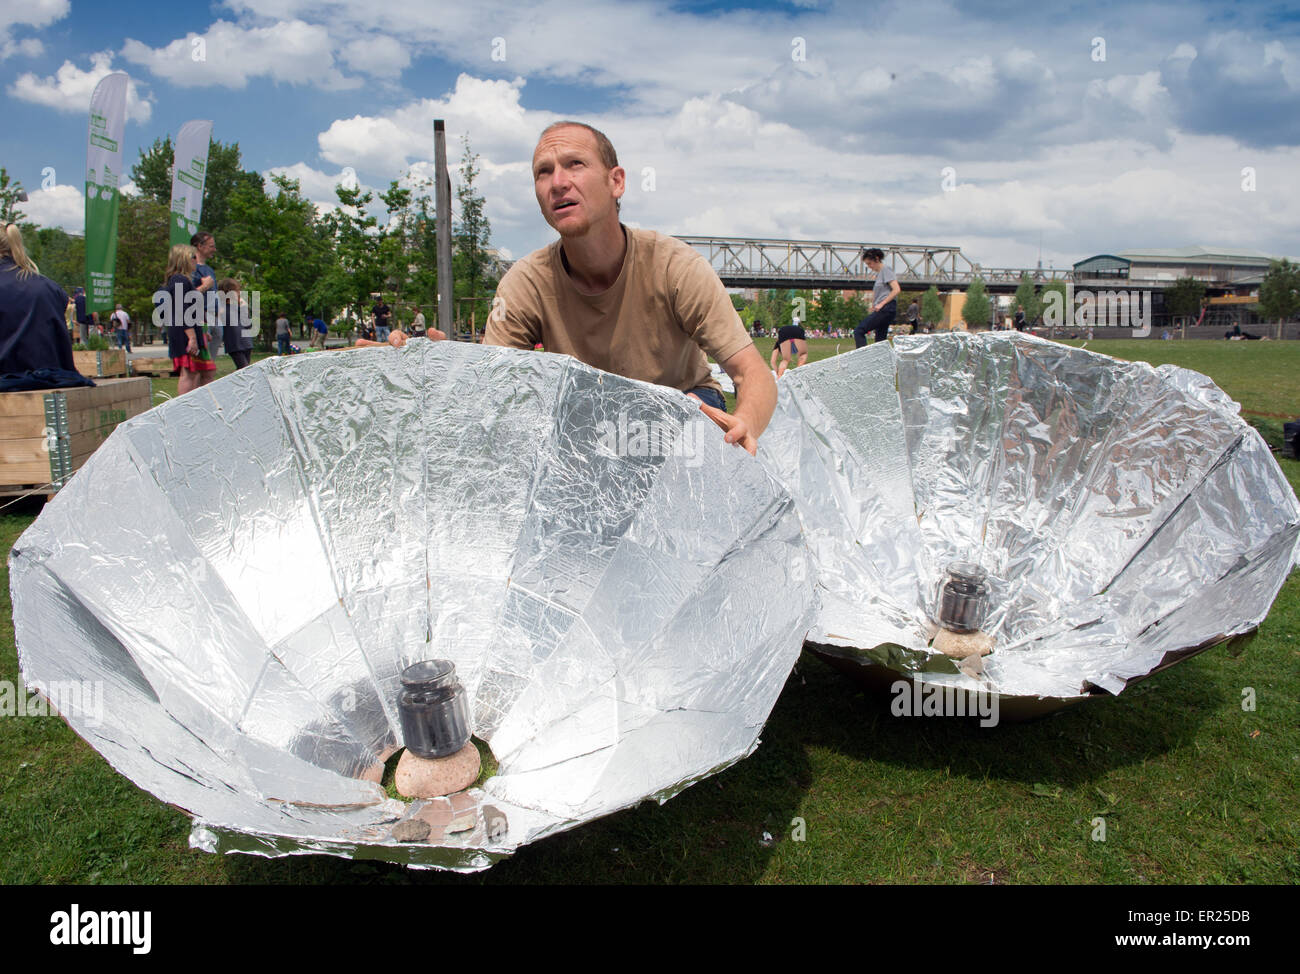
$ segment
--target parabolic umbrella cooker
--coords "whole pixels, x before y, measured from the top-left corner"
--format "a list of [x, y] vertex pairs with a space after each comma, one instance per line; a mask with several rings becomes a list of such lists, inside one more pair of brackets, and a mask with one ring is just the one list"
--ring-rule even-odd
[[[1296, 558], [1300, 505], [1264, 441], [1238, 414], [1239, 407], [1206, 377], [1182, 368], [1131, 363], [1019, 334], [955, 334], [905, 337], [793, 370], [781, 378], [778, 412], [763, 439], [765, 464], [797, 499], [819, 586], [821, 610], [808, 640], [826, 659], [870, 682], [889, 684], [901, 676], [956, 693], [996, 695], [1004, 717], [1031, 716], [1086, 699], [1118, 694], [1134, 681], [1218, 643], [1252, 633], [1266, 615]], [[982, 645], [947, 638], [938, 625], [946, 602], [958, 615], [974, 613]]]
[[[732, 446], [681, 394], [590, 369], [566, 357], [417, 339], [408, 346], [267, 360], [123, 423], [19, 540], [10, 559], [18, 658], [29, 685], [103, 681], [103, 713], [65, 712], [70, 724], [122, 774], [193, 816], [194, 846], [275, 856], [318, 852], [464, 870], [481, 869], [526, 843], [653, 797], [661, 801], [750, 753], [798, 654], [812, 617], [812, 587], [793, 501], [750, 456]], [[424, 660], [448, 660], [469, 699], [474, 732], [494, 752], [498, 773], [453, 799], [407, 802], [386, 796], [379, 784], [385, 761], [402, 742], [398, 705], [403, 667]], [[434, 825], [425, 841], [398, 842], [394, 826], [418, 816]]]

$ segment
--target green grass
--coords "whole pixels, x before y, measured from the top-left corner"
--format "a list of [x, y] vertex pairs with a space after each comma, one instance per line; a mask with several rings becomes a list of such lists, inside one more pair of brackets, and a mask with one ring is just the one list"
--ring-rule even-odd
[[[57, 718], [0, 719], [0, 882], [259, 883], [552, 883], [556, 882], [737, 883], [1300, 883], [1300, 576], [1290, 577], [1257, 637], [1241, 656], [1214, 648], [1123, 693], [1037, 722], [982, 729], [975, 722], [892, 718], [887, 698], [867, 693], [806, 653], [788, 681], [754, 755], [660, 806], [642, 805], [527, 847], [482, 875], [464, 877], [316, 856], [279, 860], [209, 855], [187, 849], [189, 819], [121, 778]], [[1291, 378], [1300, 366], [1300, 343], [1090, 342], [1090, 349], [1184, 365], [1209, 374], [1254, 414], [1300, 415], [1300, 397]], [[0, 679], [17, 680], [7, 576], [0, 590], [6, 625], [0, 636]], [[7, 551], [35, 514], [33, 507], [0, 518], [0, 544]], [[1300, 477], [1300, 463], [1279, 461], [1294, 487]], [[1243, 688], [1254, 688], [1258, 709], [1242, 710]], [[1091, 841], [1097, 816], [1106, 821], [1106, 841]], [[812, 343], [814, 355], [835, 350], [830, 340]], [[794, 819], [802, 819], [804, 842], [793, 839]]]

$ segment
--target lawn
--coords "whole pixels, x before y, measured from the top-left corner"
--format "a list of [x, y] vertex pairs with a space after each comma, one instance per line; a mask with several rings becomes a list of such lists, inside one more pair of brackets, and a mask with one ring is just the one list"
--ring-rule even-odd
[[[1214, 648], [1123, 693], [1037, 722], [982, 729], [975, 722], [892, 718], [886, 697], [869, 696], [807, 653], [791, 675], [753, 756], [661, 806], [643, 805], [535, 844], [483, 874], [466, 877], [316, 856], [277, 860], [211, 855], [188, 850], [189, 819], [120, 777], [58, 718], [0, 720], [0, 883], [86, 882], [167, 883], [550, 883], [554, 882], [737, 883], [1300, 883], [1300, 669], [1300, 572], [1289, 579], [1258, 636], [1239, 656]], [[1276, 447], [1283, 418], [1300, 415], [1300, 343], [1115, 341], [1087, 343], [1090, 350], [1193, 368], [1215, 378]], [[17, 680], [6, 565], [0, 680]], [[10, 508], [0, 518], [0, 540], [6, 553], [36, 514], [36, 507]], [[811, 341], [813, 359], [852, 349], [852, 340]], [[1242, 709], [1245, 689], [1253, 687], [1256, 710]], [[1281, 460], [1295, 487], [1300, 463]], [[155, 382], [155, 391], [174, 393], [175, 380]], [[1097, 818], [1105, 819], [1105, 841], [1094, 841]]]

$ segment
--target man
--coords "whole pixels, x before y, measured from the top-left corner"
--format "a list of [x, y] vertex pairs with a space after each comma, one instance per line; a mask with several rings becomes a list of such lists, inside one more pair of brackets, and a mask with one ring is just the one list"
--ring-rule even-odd
[[[547, 223], [559, 233], [561, 239], [515, 263], [501, 280], [485, 332], [484, 343], [529, 349], [541, 342], [547, 351], [567, 354], [606, 371], [675, 388], [701, 402], [700, 409], [725, 431], [725, 440], [756, 454], [757, 440], [770, 421], [776, 402], [775, 381], [739, 318], [721, 282], [706, 260], [686, 244], [655, 232], [624, 227], [619, 220], [619, 201], [625, 190], [625, 174], [607, 137], [581, 122], [558, 122], [542, 132], [532, 160], [536, 199]], [[718, 382], [711, 376], [705, 352], [715, 357], [737, 386], [735, 415], [728, 415]]]
[[322, 317], [318, 314], [313, 320], [311, 324], [312, 330], [312, 339], [311, 344], [313, 348], [317, 348], [321, 350], [325, 350], [325, 339], [328, 332], [328, 328]]
[[387, 341], [391, 330], [391, 309], [380, 295], [372, 309], [374, 321], [375, 340], [382, 343]]
[[287, 355], [291, 353], [291, 324], [285, 312], [280, 312], [275, 320], [278, 355]]
[[125, 349], [127, 353], [131, 353], [129, 333], [130, 321], [129, 316], [124, 310], [122, 304], [117, 304], [114, 312], [111, 317], [114, 324], [118, 346]]
[[917, 334], [920, 329], [920, 308], [917, 300], [913, 299], [909, 305], [907, 312], [907, 319], [911, 327], [911, 334]]
[[74, 291], [75, 318], [78, 324], [79, 340], [82, 345], [87, 344], [93, 330], [98, 324], [98, 312], [86, 312], [86, 295], [83, 287], [77, 286]]
[[872, 302], [868, 317], [861, 322], [854, 331], [855, 347], [860, 348], [866, 345], [866, 331], [874, 331], [874, 341], [878, 343], [887, 340], [889, 327], [895, 320], [897, 309], [896, 298], [902, 292], [893, 269], [883, 264], [884, 252], [878, 248], [870, 248], [863, 251], [862, 257], [870, 270], [876, 275], [872, 295]]
[[207, 292], [204, 297], [205, 323], [208, 339], [208, 347], [212, 354], [217, 354], [217, 345], [221, 339], [220, 331], [217, 327], [217, 297], [215, 285], [215, 273], [208, 263], [216, 255], [217, 247], [213, 235], [206, 231], [198, 231], [191, 238], [191, 245], [195, 248], [197, 255], [196, 267], [192, 277], [192, 282], [196, 288], [202, 285], [205, 280], [209, 282]]

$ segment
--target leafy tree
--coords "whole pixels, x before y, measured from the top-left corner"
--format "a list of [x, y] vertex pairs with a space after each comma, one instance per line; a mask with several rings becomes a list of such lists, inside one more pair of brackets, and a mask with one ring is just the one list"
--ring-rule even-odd
[[[330, 236], [326, 228], [319, 225], [314, 204], [301, 194], [299, 182], [279, 174], [271, 177], [275, 192], [270, 195], [260, 187], [237, 186], [230, 200], [231, 223], [226, 233], [225, 249], [234, 261], [253, 266], [252, 280], [244, 282], [248, 290], [259, 290], [263, 325], [270, 312], [281, 310], [297, 321], [310, 310], [319, 310], [317, 284], [333, 265]], [[263, 326], [259, 332], [269, 346], [272, 330]]]
[[944, 314], [944, 305], [936, 286], [932, 285], [925, 293], [921, 300], [921, 317], [923, 322], [932, 327], [936, 326], [942, 321]]
[[460, 168], [460, 181], [456, 191], [457, 202], [460, 218], [453, 228], [453, 263], [454, 293], [457, 300], [457, 313], [452, 317], [461, 318], [460, 297], [469, 298], [469, 306], [476, 322], [482, 322], [495, 290], [495, 283], [489, 274], [490, 223], [485, 213], [485, 200], [473, 187], [480, 170], [475, 164], [479, 156], [473, 153], [467, 136], [462, 136], [463, 153]]
[[1033, 322], [1042, 310], [1030, 275], [1026, 272], [1022, 274], [1010, 308], [1013, 317], [1017, 311], [1023, 311], [1027, 322]]
[[[168, 207], [150, 198], [121, 195], [119, 205], [117, 253], [115, 277], [115, 302], [122, 304], [134, 322], [143, 328], [150, 322], [153, 312], [152, 294], [163, 286], [168, 253]], [[84, 267], [84, 241], [82, 241], [82, 254]]]
[[19, 223], [25, 234], [26, 228], [25, 217], [17, 208], [25, 194], [22, 184], [17, 181], [11, 181], [9, 174], [5, 168], [0, 167], [0, 223]]
[[308, 293], [308, 300], [313, 306], [333, 308], [350, 305], [362, 317], [368, 312], [370, 294], [381, 291], [385, 275], [378, 246], [380, 235], [376, 219], [367, 213], [366, 208], [374, 200], [374, 194], [361, 188], [338, 185], [335, 191], [341, 205], [321, 220], [324, 236], [333, 244], [334, 258], [325, 269], [320, 279]]
[[986, 291], [983, 279], [977, 275], [973, 279], [967, 290], [961, 316], [965, 321], [969, 329], [984, 328], [989, 325], [991, 313], [990, 300]]
[[812, 327], [830, 331], [836, 327], [836, 322], [842, 318], [845, 301], [838, 290], [823, 290], [818, 293], [815, 305], [810, 305], [807, 324]]
[[[231, 197], [237, 188], [261, 188], [262, 180], [259, 173], [242, 169], [241, 152], [237, 142], [226, 144], [210, 140], [200, 226], [221, 238], [231, 224]], [[174, 146], [168, 136], [154, 142], [147, 150], [141, 147], [139, 160], [132, 166], [131, 177], [139, 188], [142, 195], [166, 207], [170, 207]]]
[[1163, 290], [1166, 309], [1174, 316], [1192, 316], [1198, 312], [1205, 294], [1205, 284], [1191, 277], [1182, 277], [1177, 279], [1173, 285]]
[[1275, 320], [1278, 324], [1277, 336], [1281, 339], [1282, 323], [1300, 313], [1300, 265], [1293, 264], [1286, 258], [1271, 263], [1261, 283], [1259, 308], [1262, 316], [1267, 320]]
[[85, 237], [74, 236], [59, 228], [39, 228], [24, 234], [26, 251], [40, 268], [42, 274], [57, 282], [70, 293], [74, 287], [85, 282]]

